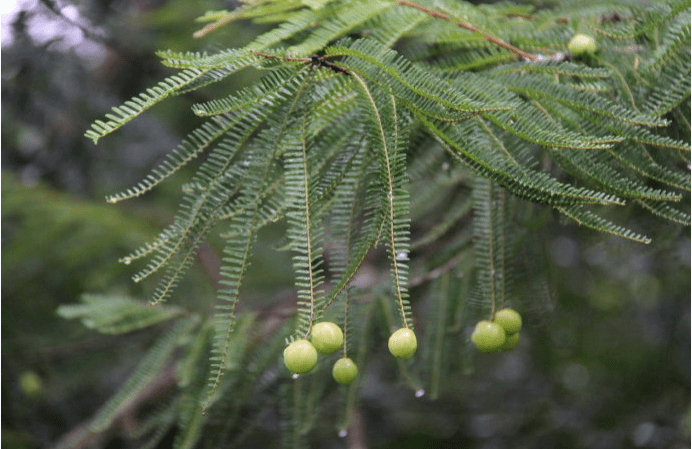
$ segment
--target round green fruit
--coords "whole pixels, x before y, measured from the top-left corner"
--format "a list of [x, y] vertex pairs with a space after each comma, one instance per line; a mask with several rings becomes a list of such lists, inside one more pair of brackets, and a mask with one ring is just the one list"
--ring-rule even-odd
[[574, 56], [578, 56], [584, 54], [591, 54], [595, 53], [597, 47], [596, 45], [596, 41], [590, 36], [582, 34], [575, 34], [572, 38], [568, 44], [568, 49], [570, 53]]
[[348, 385], [352, 383], [357, 376], [358, 372], [357, 366], [349, 357], [344, 357], [337, 360], [334, 365], [332, 370], [332, 374], [335, 381], [339, 383], [344, 385]]
[[311, 341], [317, 351], [322, 354], [330, 354], [342, 347], [344, 338], [343, 333], [340, 327], [334, 323], [330, 322], [320, 322], [313, 326], [311, 334]]
[[19, 378], [19, 385], [24, 394], [29, 397], [34, 397], [40, 394], [43, 388], [43, 384], [41, 378], [33, 371], [24, 371]]
[[313, 369], [317, 361], [317, 352], [314, 346], [308, 341], [304, 339], [293, 341], [284, 350], [284, 362], [287, 368], [292, 372], [298, 374], [306, 373]]
[[502, 327], [506, 335], [511, 335], [516, 333], [520, 331], [522, 326], [522, 319], [520, 314], [514, 310], [510, 308], [506, 308], [496, 312], [496, 313], [493, 321]]
[[504, 350], [510, 350], [514, 349], [517, 345], [520, 339], [520, 333], [516, 333], [511, 335], [507, 335], [504, 343], [501, 349]]
[[388, 341], [388, 346], [390, 353], [396, 357], [405, 359], [413, 356], [417, 349], [417, 340], [414, 331], [408, 328], [400, 328], [391, 335]]
[[490, 321], [485, 320], [478, 322], [471, 337], [472, 341], [478, 350], [482, 352], [494, 352], [502, 349], [506, 338], [505, 332], [501, 326]]

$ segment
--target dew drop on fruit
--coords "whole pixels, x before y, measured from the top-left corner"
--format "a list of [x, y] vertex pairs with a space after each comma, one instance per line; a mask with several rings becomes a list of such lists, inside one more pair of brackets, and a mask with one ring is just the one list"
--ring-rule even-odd
[[419, 398], [425, 395], [425, 390], [423, 389], [417, 389], [415, 393], [415, 397]]
[[299, 374], [295, 373], [293, 375], [292, 373], [292, 377], [293, 379], [297, 379], [299, 378]]
[[338, 435], [339, 437], [344, 438], [346, 437], [348, 433], [346, 429], [341, 429], [340, 431], [339, 429]]

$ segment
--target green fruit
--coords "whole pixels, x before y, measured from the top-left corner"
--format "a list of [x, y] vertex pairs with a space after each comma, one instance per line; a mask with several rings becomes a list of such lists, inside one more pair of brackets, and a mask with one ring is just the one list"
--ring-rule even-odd
[[20, 388], [26, 396], [30, 397], [34, 397], [41, 393], [43, 388], [43, 384], [41, 378], [33, 371], [24, 371], [19, 378], [19, 384]]
[[317, 361], [317, 352], [314, 346], [308, 341], [304, 339], [293, 341], [284, 350], [284, 362], [287, 368], [292, 372], [298, 374], [306, 373], [313, 369]]
[[340, 327], [334, 323], [330, 322], [320, 322], [313, 326], [311, 334], [311, 341], [317, 351], [322, 354], [331, 354], [343, 346], [343, 333]]
[[339, 383], [345, 385], [350, 385], [357, 376], [358, 372], [357, 366], [349, 357], [344, 357], [337, 360], [334, 365], [332, 370], [332, 374], [335, 381]]
[[506, 308], [496, 312], [493, 322], [501, 326], [504, 330], [506, 335], [511, 335], [516, 333], [520, 331], [522, 326], [522, 319], [520, 314], [514, 310], [510, 308]]
[[501, 350], [505, 342], [506, 337], [503, 328], [499, 325], [490, 321], [485, 320], [478, 322], [471, 337], [471, 340], [480, 352], [493, 352]]
[[417, 340], [414, 331], [408, 328], [400, 328], [391, 335], [388, 342], [388, 348], [392, 355], [399, 358], [411, 358], [416, 351], [417, 347]]
[[520, 339], [520, 333], [516, 333], [511, 335], [507, 335], [504, 343], [501, 349], [504, 350], [510, 350], [517, 346], [518, 343]]
[[597, 47], [596, 45], [596, 41], [590, 36], [582, 34], [575, 34], [572, 38], [568, 44], [568, 49], [570, 53], [574, 56], [578, 56], [584, 54], [591, 54], [595, 53]]

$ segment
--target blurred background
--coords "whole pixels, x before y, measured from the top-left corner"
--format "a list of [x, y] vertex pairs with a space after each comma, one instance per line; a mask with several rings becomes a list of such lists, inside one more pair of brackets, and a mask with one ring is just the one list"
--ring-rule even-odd
[[[167, 100], [96, 145], [82, 136], [92, 121], [170, 73], [155, 57], [154, 50], [198, 51], [243, 46], [263, 29], [243, 21], [202, 39], [193, 40], [190, 35], [201, 26], [191, 20], [207, 11], [234, 7], [232, 2], [169, 0], [4, 0], [0, 6], [2, 17], [2, 445], [8, 448], [51, 448], [91, 416], [118, 387], [153, 340], [145, 331], [110, 338], [55, 315], [58, 305], [76, 303], [83, 292], [120, 293], [145, 299], [154, 285], [132, 283], [133, 269], [116, 261], [155, 235], [174, 217], [184, 172], [144, 197], [113, 205], [105, 204], [104, 197], [136, 183], [198, 123], [188, 107], [204, 98], [182, 97]], [[626, 219], [657, 237], [651, 245], [635, 244], [555, 222], [547, 224], [541, 238], [550, 263], [547, 274], [555, 300], [527, 316], [521, 344], [514, 352], [477, 358], [474, 371], [448, 379], [447, 394], [435, 402], [394, 384], [371, 382], [362, 391], [363, 440], [372, 448], [463, 447], [476, 448], [682, 448], [690, 446], [690, 231], [634, 213]], [[176, 303], [196, 303], [208, 308], [213, 300], [220, 247], [212, 240], [203, 248], [199, 262], [176, 294]], [[277, 260], [259, 255], [249, 288], [267, 299], [291, 285], [291, 274], [277, 268]], [[204, 92], [210, 96], [227, 93], [252, 81], [247, 70]], [[115, 434], [104, 444], [111, 449], [128, 446]]]

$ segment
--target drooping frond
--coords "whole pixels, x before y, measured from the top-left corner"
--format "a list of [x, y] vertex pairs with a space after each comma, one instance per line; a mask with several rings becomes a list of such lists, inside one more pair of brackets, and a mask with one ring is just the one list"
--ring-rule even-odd
[[629, 178], [623, 173], [614, 168], [610, 162], [610, 154], [603, 152], [588, 155], [583, 152], [569, 149], [560, 149], [549, 152], [554, 160], [559, 163], [561, 167], [567, 171], [577, 175], [583, 179], [588, 179], [609, 191], [617, 193], [620, 197], [629, 198], [637, 198], [655, 200], [679, 201], [682, 197], [677, 193], [649, 187], [635, 179]]
[[293, 253], [293, 261], [299, 308], [298, 315], [299, 323], [295, 334], [306, 338], [310, 332], [317, 308], [321, 305], [323, 293], [320, 289], [324, 279], [322, 250], [323, 252], [323, 236], [320, 217], [316, 210], [317, 194], [315, 179], [310, 177], [311, 169], [314, 159], [309, 156], [310, 142], [306, 134], [305, 117], [301, 115], [298, 120], [290, 122], [295, 131], [289, 132], [284, 145], [287, 149], [285, 162], [286, 196], [288, 202], [287, 221], [288, 227], [287, 234], [290, 240], [290, 248]]
[[690, 79], [692, 75], [690, 68], [690, 59], [688, 58], [683, 61], [666, 67], [660, 74], [660, 81], [649, 95], [647, 103], [641, 107], [653, 116], [663, 116], [675, 108], [686, 99], [690, 98]]
[[218, 100], [212, 100], [205, 103], [194, 105], [192, 109], [195, 114], [199, 116], [207, 116], [225, 114], [250, 107], [255, 107], [258, 105], [266, 105], [271, 107], [276, 101], [283, 101], [289, 96], [293, 94], [296, 88], [296, 80], [300, 81], [294, 68], [285, 68], [272, 71], [262, 78], [259, 83], [255, 84], [248, 88], [242, 90], [237, 94]]
[[137, 366], [115, 395], [98, 411], [88, 426], [90, 432], [99, 432], [108, 427], [118, 414], [135, 400], [139, 393], [167, 369], [167, 365], [172, 362], [171, 358], [176, 348], [181, 345], [186, 337], [199, 323], [199, 318], [193, 317], [179, 320], [168, 333], [155, 344]]
[[404, 327], [412, 327], [407, 287], [408, 274], [409, 232], [408, 210], [409, 206], [409, 196], [406, 187], [406, 164], [403, 144], [407, 131], [402, 126], [404, 120], [398, 116], [402, 113], [397, 108], [395, 97], [379, 90], [372, 89], [362, 78], [354, 74], [360, 88], [361, 101], [368, 112], [369, 120], [365, 123], [368, 140], [379, 160], [380, 181], [382, 189], [382, 202], [384, 221], [384, 237], [389, 255], [394, 292], [399, 307], [400, 317]]
[[94, 121], [90, 129], [85, 134], [86, 137], [91, 139], [95, 144], [102, 137], [116, 130], [139, 115], [147, 109], [168, 97], [176, 94], [179, 90], [204, 76], [206, 72], [198, 69], [187, 69], [160, 82], [156, 86], [149, 88], [146, 92], [142, 93], [126, 102], [121, 106], [112, 108], [112, 112], [105, 115], [107, 121], [99, 120]]
[[686, 173], [682, 171], [664, 167], [654, 160], [643, 145], [622, 144], [615, 147], [609, 153], [626, 167], [644, 176], [680, 190], [690, 191], [691, 184], [689, 171]]
[[629, 20], [624, 20], [617, 24], [609, 27], [599, 26], [591, 26], [595, 31], [605, 36], [616, 39], [630, 39], [651, 31], [651, 30], [690, 8], [690, 2], [686, 0], [667, 0], [648, 3], [645, 8], [632, 8], [634, 13], [636, 10], [636, 15], [631, 16]]
[[[255, 147], [248, 157], [248, 167], [252, 168], [244, 182], [242, 192], [237, 203], [242, 212], [230, 219], [229, 231], [225, 235], [227, 244], [224, 250], [225, 255], [223, 259], [221, 288], [217, 295], [216, 331], [212, 355], [212, 369], [209, 381], [209, 392], [205, 405], [206, 409], [222, 382], [227, 363], [227, 357], [232, 334], [235, 327], [236, 307], [238, 302], [241, 283], [248, 266], [257, 230], [267, 222], [266, 215], [273, 212], [262, 202], [270, 185], [280, 144], [285, 138], [291, 123], [289, 119], [296, 109], [296, 100], [288, 101], [277, 109], [277, 117], [270, 117], [277, 126], [279, 132], [275, 134], [266, 131], [259, 136], [260, 141], [268, 144]], [[306, 86], [303, 78], [300, 91]]]
[[691, 19], [689, 14], [680, 14], [672, 21], [671, 25], [666, 31], [658, 46], [648, 60], [644, 61], [643, 66], [643, 70], [648, 71], [655, 72], [671, 64], [677, 64], [679, 59], [686, 56], [689, 59], [689, 46], [691, 34], [691, 27], [690, 23]]
[[534, 201], [554, 205], [580, 203], [613, 204], [622, 202], [612, 195], [564, 184], [550, 177], [546, 173], [530, 170], [519, 165], [508, 157], [500, 153], [487, 152], [483, 141], [479, 141], [473, 128], [467, 125], [461, 124], [454, 126], [444, 125], [438, 126], [424, 118], [419, 116], [419, 118], [431, 132], [445, 147], [450, 149], [450, 154], [462, 160], [479, 173], [492, 179], [518, 196]]
[[477, 113], [490, 110], [512, 109], [516, 104], [512, 102], [504, 102], [500, 99], [480, 98], [472, 88], [459, 83], [450, 83], [422, 70], [401, 57], [397, 53], [382, 46], [378, 43], [367, 39], [361, 39], [347, 46], [333, 46], [326, 49], [326, 54], [333, 56], [351, 56], [339, 64], [361, 75], [370, 81], [380, 84], [387, 90], [391, 89], [397, 97], [433, 115], [441, 114], [440, 106], [455, 111], [466, 113]]
[[611, 234], [642, 243], [651, 243], [651, 238], [637, 233], [620, 225], [615, 224], [610, 221], [595, 214], [584, 206], [580, 205], [572, 205], [574, 206], [559, 207], [558, 210], [563, 214], [576, 222], [580, 225], [605, 233]]
[[172, 151], [167, 154], [163, 162], [135, 186], [128, 188], [124, 192], [109, 196], [105, 199], [110, 203], [115, 203], [127, 199], [139, 196], [151, 190], [195, 158], [234, 127], [239, 125], [243, 116], [218, 116], [196, 128]]
[[475, 257], [478, 280], [478, 287], [483, 299], [483, 303], [489, 307], [487, 318], [494, 317], [494, 313], [505, 305], [507, 289], [505, 283], [507, 277], [505, 274], [508, 242], [506, 237], [505, 194], [502, 189], [486, 179], [478, 177], [474, 182], [473, 199], [473, 226]]
[[246, 112], [239, 121], [243, 126], [236, 126], [225, 133], [226, 138], [216, 147], [198, 171], [196, 177], [193, 181], [207, 186], [200, 196], [194, 193], [184, 195], [183, 203], [173, 225], [173, 231], [164, 235], [165, 241], [156, 246], [155, 253], [146, 269], [136, 275], [135, 279], [139, 281], [165, 267], [167, 271], [154, 295], [153, 303], [166, 300], [193, 260], [196, 251], [205, 236], [218, 222], [218, 216], [233, 199], [234, 191], [227, 188], [231, 176], [240, 179], [249, 172], [247, 167], [235, 159], [243, 144], [254, 132], [268, 112], [268, 107], [252, 111]]
[[537, 100], [547, 99], [570, 108], [582, 114], [595, 115], [617, 121], [624, 122], [631, 125], [650, 126], [662, 126], [668, 123], [664, 120], [645, 115], [619, 105], [602, 96], [586, 92], [578, 92], [555, 83], [548, 78], [533, 77], [511, 73], [498, 74], [495, 78], [512, 91]]
[[325, 302], [323, 310], [330, 306], [347, 287], [363, 263], [370, 250], [375, 247], [380, 237], [382, 226], [382, 218], [379, 212], [381, 208], [374, 206], [380, 193], [372, 188], [373, 179], [375, 175], [372, 160], [376, 157], [371, 153], [365, 153], [365, 148], [358, 148], [356, 155], [357, 161], [353, 166], [353, 173], [348, 174], [335, 193], [335, 201], [330, 215], [333, 233], [340, 235], [344, 241], [339, 244], [335, 250], [332, 273], [333, 277], [333, 286], [325, 296]]
[[392, 48], [398, 40], [417, 29], [420, 24], [428, 19], [427, 15], [418, 10], [411, 8], [400, 7], [391, 8], [386, 10], [366, 23], [365, 27], [371, 31], [369, 38], [376, 40], [386, 47]]
[[684, 226], [690, 226], [690, 213], [677, 209], [669, 204], [668, 202], [655, 201], [647, 199], [639, 199], [637, 203], [654, 214], [658, 216]]
[[169, 50], [156, 52], [157, 56], [162, 59], [162, 64], [168, 67], [179, 69], [194, 69], [206, 71], [214, 69], [224, 69], [234, 72], [250, 66], [264, 58], [244, 49], [227, 49], [213, 54], [194, 52], [176, 52]]
[[61, 305], [57, 311], [58, 315], [67, 319], [79, 318], [86, 327], [108, 334], [121, 334], [144, 328], [183, 315], [186, 311], [174, 306], [169, 306], [158, 308], [152, 308], [146, 304], [128, 297], [87, 294], [81, 296], [83, 304], [73, 305]]
[[[216, 305], [214, 337], [210, 360], [211, 368], [208, 383], [208, 393], [203, 406], [204, 411], [208, 408], [214, 400], [225, 375], [228, 363], [228, 354], [236, 324], [236, 310], [240, 297], [240, 286], [245, 273], [249, 266], [249, 261], [255, 238], [255, 234], [248, 229], [245, 233], [233, 232], [226, 240], [226, 245], [224, 249], [223, 265], [220, 273], [223, 278], [220, 282], [221, 287], [217, 295], [218, 301]], [[241, 216], [231, 222], [231, 228], [234, 229], [246, 223], [240, 223], [246, 216]]]
[[559, 148], [567, 148], [583, 150], [590, 149], [596, 150], [610, 148], [613, 143], [623, 140], [615, 136], [609, 135], [601, 137], [581, 135], [575, 132], [564, 129], [554, 122], [550, 122], [543, 114], [542, 111], [529, 104], [523, 104], [513, 111], [498, 113], [487, 113], [483, 116], [500, 128], [515, 135], [523, 140], [546, 147]]
[[325, 20], [320, 20], [320, 26], [316, 29], [305, 39], [300, 42], [300, 44], [290, 46], [286, 50], [288, 54], [300, 56], [308, 56], [323, 49], [330, 43], [341, 37], [345, 36], [355, 28], [366, 22], [371, 18], [392, 7], [392, 2], [387, 0], [370, 0], [366, 3], [344, 3], [341, 8], [336, 8], [333, 12], [333, 16]]

